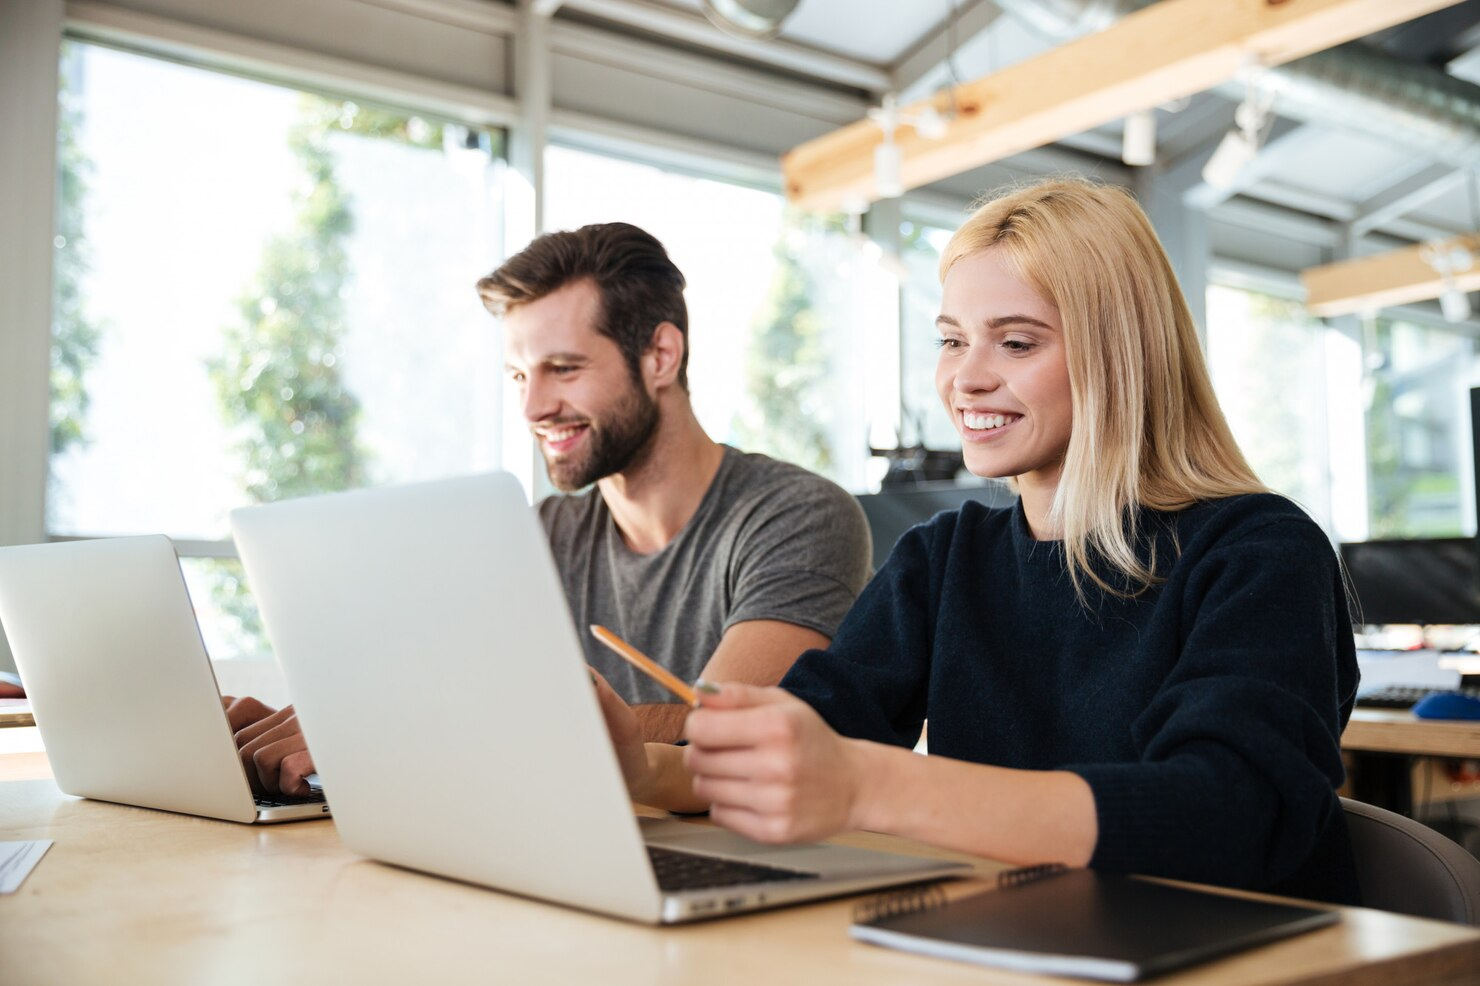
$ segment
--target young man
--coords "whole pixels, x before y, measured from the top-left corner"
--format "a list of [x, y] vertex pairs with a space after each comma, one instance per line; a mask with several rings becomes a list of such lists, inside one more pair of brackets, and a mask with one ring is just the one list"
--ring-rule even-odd
[[[554, 486], [565, 493], [545, 500], [538, 506], [589, 661], [635, 709], [645, 740], [672, 743], [680, 737], [687, 709], [595, 641], [584, 629], [593, 623], [605, 625], [681, 677], [775, 685], [804, 650], [824, 647], [869, 575], [870, 544], [866, 522], [855, 500], [835, 485], [800, 468], [718, 444], [707, 435], [694, 414], [688, 394], [685, 280], [655, 237], [631, 225], [611, 222], [542, 236], [477, 284], [485, 305], [503, 321], [506, 366]], [[237, 709], [238, 718], [252, 723], [237, 733], [244, 759], [265, 789], [303, 793], [302, 775], [313, 769], [290, 709], [256, 720], [257, 709]]]

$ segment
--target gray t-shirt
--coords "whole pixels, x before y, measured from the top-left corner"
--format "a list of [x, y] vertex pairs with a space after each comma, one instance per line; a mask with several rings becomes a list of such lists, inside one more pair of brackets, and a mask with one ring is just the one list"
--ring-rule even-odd
[[637, 554], [625, 544], [599, 491], [544, 499], [538, 507], [587, 658], [629, 703], [659, 703], [676, 701], [667, 691], [611, 653], [588, 632], [590, 623], [602, 624], [688, 682], [696, 679], [730, 626], [749, 620], [780, 620], [831, 636], [870, 574], [870, 536], [863, 512], [855, 499], [833, 483], [794, 465], [727, 447], [720, 468], [692, 518], [670, 544], [650, 555]]

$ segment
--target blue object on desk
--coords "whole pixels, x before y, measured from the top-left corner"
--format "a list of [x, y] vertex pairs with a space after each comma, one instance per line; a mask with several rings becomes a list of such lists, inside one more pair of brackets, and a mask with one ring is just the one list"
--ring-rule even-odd
[[1480, 720], [1480, 699], [1457, 692], [1437, 692], [1422, 699], [1413, 707], [1412, 712], [1416, 717], [1428, 719], [1447, 719]]

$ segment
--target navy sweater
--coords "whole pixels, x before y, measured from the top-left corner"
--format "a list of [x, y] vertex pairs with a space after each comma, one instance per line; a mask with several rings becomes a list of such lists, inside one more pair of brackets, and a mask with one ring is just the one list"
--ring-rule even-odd
[[1094, 793], [1099, 835], [1091, 866], [1347, 903], [1359, 902], [1350, 844], [1335, 789], [1344, 778], [1338, 740], [1350, 713], [1358, 676], [1341, 575], [1329, 540], [1297, 506], [1268, 493], [1208, 501], [1176, 513], [1143, 513], [1143, 538], [1153, 538], [1162, 582], [1135, 599], [1121, 599], [1087, 586], [1088, 608], [1075, 597], [1060, 543], [1033, 540], [1020, 505], [992, 510], [970, 502], [908, 531], [842, 623], [828, 650], [804, 653], [783, 682], [844, 735], [911, 748], [928, 717], [930, 754], [1014, 768], [1071, 770], [1086, 780]]

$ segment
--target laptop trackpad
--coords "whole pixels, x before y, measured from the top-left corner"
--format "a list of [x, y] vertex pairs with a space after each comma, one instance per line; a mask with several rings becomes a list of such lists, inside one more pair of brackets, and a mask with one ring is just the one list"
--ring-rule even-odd
[[919, 858], [841, 846], [810, 843], [775, 846], [758, 843], [719, 827], [642, 816], [638, 819], [643, 840], [650, 845], [688, 852], [733, 858], [776, 867], [820, 874], [825, 877], [880, 873], [917, 869], [927, 861]]

